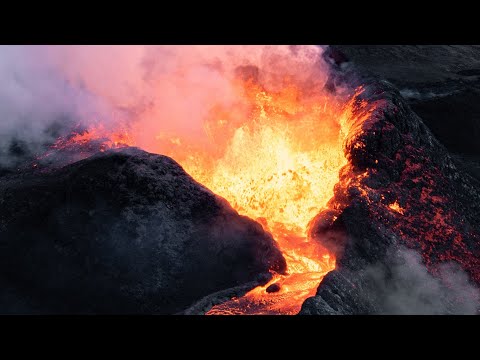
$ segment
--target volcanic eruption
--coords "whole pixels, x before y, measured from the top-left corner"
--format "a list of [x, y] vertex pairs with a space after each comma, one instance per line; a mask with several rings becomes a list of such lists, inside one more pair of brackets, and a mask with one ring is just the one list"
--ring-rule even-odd
[[[240, 213], [260, 222], [266, 231], [271, 232], [287, 262], [287, 274], [273, 273], [272, 280], [248, 293], [242, 301], [250, 300], [248, 304], [222, 304], [227, 310], [213, 309], [208, 313], [269, 313], [294, 314], [298, 312], [303, 301], [314, 293], [323, 276], [335, 267], [335, 259], [319, 243], [310, 241], [307, 235], [308, 223], [327, 203], [333, 195], [333, 187], [338, 182], [339, 170], [346, 162], [342, 146], [344, 138], [340, 120], [344, 114], [343, 102], [345, 97], [336, 96], [323, 87], [322, 79], [303, 79], [295, 71], [304, 70], [305, 64], [297, 70], [270, 74], [274, 69], [261, 69], [252, 65], [237, 66], [231, 78], [230, 90], [233, 101], [227, 104], [208, 99], [211, 103], [202, 122], [202, 131], [196, 136], [182, 129], [164, 129], [160, 125], [152, 132], [145, 133], [145, 119], [128, 128], [114, 128], [92, 127], [58, 141], [53, 146], [54, 150], [63, 150], [98, 143], [101, 151], [122, 146], [139, 146], [150, 152], [167, 155], [179, 162], [188, 174], [215, 193], [222, 196]], [[302, 61], [313, 61], [319, 54], [318, 50]], [[272, 283], [279, 288], [271, 293]]]
[[[109, 58], [108, 51], [80, 47], [46, 51], [49, 66], [59, 68], [68, 86], [80, 86], [96, 102], [89, 119], [81, 106], [74, 120], [64, 121], [51, 141], [46, 141], [20, 163], [6, 164], [1, 183], [1, 200], [12, 213], [0, 212], [6, 252], [4, 264], [12, 265], [24, 247], [30, 248], [29, 259], [43, 269], [41, 275], [49, 279], [75, 262], [78, 266], [56, 283], [11, 270], [4, 277], [8, 289], [38, 311], [108, 312], [108, 302], [98, 304], [102, 295], [121, 304], [115, 311], [158, 313], [257, 314], [334, 313], [395, 313], [389, 288], [377, 284], [384, 281], [384, 271], [371, 270], [380, 264], [386, 268], [404, 265], [428, 269], [422, 275], [436, 287], [431, 296], [442, 294], [435, 312], [475, 311], [479, 292], [469, 282], [478, 282], [478, 246], [477, 207], [465, 209], [465, 199], [479, 188], [472, 178], [459, 176], [446, 151], [390, 85], [359, 74], [353, 66], [345, 66], [346, 57], [317, 46], [263, 47], [151, 47], [143, 52], [126, 48], [129, 61], [115, 69], [126, 74], [106, 74], [106, 79], [128, 90], [110, 88], [93, 76]], [[461, 266], [453, 285], [440, 264], [453, 261]], [[76, 287], [88, 289], [84, 298], [74, 300], [62, 291]], [[56, 310], [57, 302], [40, 298], [50, 291], [66, 301], [63, 309]], [[70, 283], [85, 268], [92, 280]], [[404, 248], [419, 250], [421, 258], [403, 256]], [[42, 255], [58, 259], [58, 268], [38, 258]], [[72, 231], [63, 227], [66, 221], [79, 221]], [[75, 63], [91, 54], [96, 62]], [[388, 272], [393, 282], [400, 283], [393, 270]], [[43, 209], [30, 201], [52, 204]], [[39, 220], [25, 225], [33, 213]], [[468, 293], [466, 301], [451, 299]], [[97, 288], [113, 280], [103, 291]]]

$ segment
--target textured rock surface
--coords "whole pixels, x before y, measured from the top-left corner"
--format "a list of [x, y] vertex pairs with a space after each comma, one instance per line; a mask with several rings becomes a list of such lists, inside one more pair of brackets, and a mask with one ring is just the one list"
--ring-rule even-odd
[[447, 148], [451, 152], [457, 153], [468, 160], [468, 166], [463, 166], [466, 170], [480, 178], [480, 143], [478, 139], [480, 135], [480, 45], [424, 45], [410, 46], [380, 45], [363, 46], [335, 46], [334, 48], [342, 51], [357, 68], [361, 72], [369, 74], [379, 79], [385, 79], [395, 85], [415, 113], [419, 115], [432, 132]]
[[[445, 148], [435, 138], [425, 125], [391, 84], [368, 77], [356, 77], [355, 81], [364, 85], [364, 90], [356, 99], [356, 118], [363, 120], [350, 124], [350, 133], [344, 146], [349, 163], [340, 173], [341, 180], [335, 189], [335, 197], [329, 205], [329, 209], [317, 216], [310, 233], [337, 254], [337, 269], [326, 276], [318, 288], [317, 295], [304, 303], [301, 314], [433, 313], [475, 313], [478, 303], [478, 291], [470, 282], [480, 283], [480, 204], [480, 183], [456, 166]], [[460, 266], [469, 276], [456, 268], [449, 272], [444, 269], [453, 263]], [[351, 68], [347, 71], [362, 72]], [[424, 279], [420, 283], [414, 279]], [[403, 301], [395, 302], [400, 297]]]
[[227, 202], [197, 183], [174, 161], [167, 157], [150, 154], [136, 149], [123, 149], [94, 156], [59, 169], [45, 169], [0, 176], [0, 285], [3, 290], [0, 296], [0, 313], [171, 313], [180, 311], [207, 294], [263, 278], [270, 267], [283, 271], [286, 263], [270, 235], [264, 232], [259, 224], [236, 213]]

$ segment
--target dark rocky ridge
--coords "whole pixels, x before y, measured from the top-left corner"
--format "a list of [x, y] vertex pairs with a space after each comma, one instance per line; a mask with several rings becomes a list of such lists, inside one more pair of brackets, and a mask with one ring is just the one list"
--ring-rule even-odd
[[0, 179], [0, 283], [3, 290], [0, 296], [0, 313], [174, 313], [184, 309], [193, 302], [210, 293], [251, 282], [251, 288], [260, 281], [266, 281], [269, 269], [285, 270], [285, 262], [272, 237], [257, 223], [237, 213], [227, 202], [196, 182], [172, 159], [131, 148], [109, 151], [58, 169], [46, 168], [13, 174], [4, 174]]
[[[444, 313], [475, 313], [479, 307], [479, 291], [471, 282], [480, 285], [480, 183], [455, 163], [448, 151], [433, 135], [424, 123], [413, 111], [397, 89], [389, 83], [381, 80], [354, 64], [341, 67], [337, 65], [337, 84], [346, 79], [355, 85], [363, 84], [365, 91], [356, 98], [359, 105], [366, 100], [368, 107], [357, 106], [357, 115], [366, 119], [353, 125], [345, 146], [349, 164], [341, 172], [341, 180], [335, 189], [335, 197], [329, 205], [330, 210], [318, 214], [310, 234], [337, 254], [337, 269], [328, 274], [319, 286], [316, 296], [305, 301], [300, 314]], [[464, 276], [452, 263], [461, 267], [469, 276]], [[390, 208], [396, 201], [400, 210]], [[426, 272], [426, 267], [433, 276]]]
[[408, 46], [386, 45], [350, 45], [332, 47], [342, 52], [344, 57], [350, 60], [360, 72], [368, 74], [378, 79], [385, 79], [395, 85], [415, 113], [419, 115], [433, 133], [449, 151], [458, 154], [455, 159], [457, 163], [465, 160], [467, 164], [460, 163], [461, 167], [480, 179], [480, 143], [478, 139], [480, 135], [480, 45], [412, 45]]

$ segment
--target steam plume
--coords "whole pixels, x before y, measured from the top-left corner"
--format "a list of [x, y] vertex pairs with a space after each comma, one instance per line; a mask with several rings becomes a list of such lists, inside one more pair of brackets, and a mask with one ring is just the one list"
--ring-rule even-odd
[[0, 164], [10, 165], [23, 153], [37, 153], [47, 144], [73, 127], [87, 128], [94, 124], [109, 128], [122, 128], [137, 127], [135, 143], [147, 150], [153, 147], [155, 139], [152, 135], [167, 132], [174, 132], [197, 138], [204, 136], [201, 123], [213, 105], [234, 106], [238, 111], [242, 111], [242, 99], [234, 93], [235, 78], [239, 76], [239, 69], [253, 74], [266, 90], [274, 90], [282, 86], [288, 80], [314, 91], [324, 86], [327, 79], [326, 65], [321, 58], [322, 48], [315, 46], [1, 46], [0, 51], [0, 78], [2, 85], [0, 92]]

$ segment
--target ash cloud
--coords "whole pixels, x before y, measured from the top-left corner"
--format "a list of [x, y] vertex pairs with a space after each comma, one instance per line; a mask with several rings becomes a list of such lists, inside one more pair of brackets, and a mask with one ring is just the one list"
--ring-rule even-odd
[[98, 124], [111, 129], [125, 128], [134, 129], [136, 145], [152, 152], [156, 145], [153, 134], [176, 132], [197, 139], [203, 135], [202, 126], [204, 118], [214, 105], [234, 106], [237, 111], [243, 111], [242, 100], [235, 92], [235, 78], [239, 68], [246, 67], [257, 69], [258, 80], [266, 90], [275, 90], [283, 86], [287, 79], [314, 93], [325, 85], [328, 75], [328, 67], [322, 58], [323, 48], [316, 46], [0, 46], [0, 80], [2, 84], [0, 91], [0, 165], [11, 165], [24, 155], [38, 153], [59, 136], [69, 132], [74, 126], [87, 128], [93, 124]]
[[378, 265], [367, 268], [364, 274], [365, 278], [380, 296], [380, 302], [383, 313], [399, 315], [416, 314], [430, 315], [437, 314], [478, 314], [480, 307], [480, 290], [471, 283], [467, 274], [456, 263], [442, 263], [435, 270], [435, 276], [428, 272], [422, 261], [420, 254], [413, 250], [402, 247], [389, 253], [390, 260], [383, 265]]

